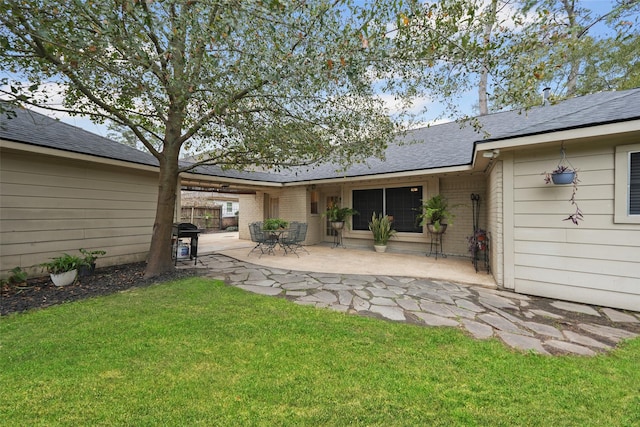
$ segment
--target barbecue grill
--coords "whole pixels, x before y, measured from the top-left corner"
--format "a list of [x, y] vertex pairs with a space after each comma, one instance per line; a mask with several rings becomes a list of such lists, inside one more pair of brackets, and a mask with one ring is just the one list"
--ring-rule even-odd
[[200, 229], [195, 225], [191, 223], [174, 223], [172, 229], [172, 255], [175, 261], [175, 266], [179, 257], [180, 243], [179, 245], [181, 239], [190, 239], [189, 258], [194, 260], [194, 266], [197, 262], [198, 248], [198, 238], [200, 233], [204, 231], [204, 229]]

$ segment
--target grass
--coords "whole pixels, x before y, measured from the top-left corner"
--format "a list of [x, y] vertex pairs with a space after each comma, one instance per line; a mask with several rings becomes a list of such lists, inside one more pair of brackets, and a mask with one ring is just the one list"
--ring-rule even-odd
[[0, 424], [5, 426], [104, 425], [305, 426], [331, 425], [416, 426], [640, 426], [640, 339], [629, 341], [610, 354], [594, 357], [552, 357], [514, 352], [496, 340], [477, 341], [452, 328], [421, 327], [300, 306], [281, 299], [259, 296], [206, 279], [195, 278], [0, 318]]

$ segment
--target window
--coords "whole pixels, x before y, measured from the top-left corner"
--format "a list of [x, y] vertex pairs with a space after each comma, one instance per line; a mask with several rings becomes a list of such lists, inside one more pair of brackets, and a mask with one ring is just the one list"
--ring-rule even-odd
[[614, 202], [615, 210], [615, 223], [635, 223], [640, 224], [640, 144], [624, 145], [616, 147], [615, 162], [615, 198]]
[[417, 226], [416, 218], [419, 213], [419, 207], [421, 206], [422, 192], [422, 186], [414, 186], [412, 187], [404, 187], [358, 190], [353, 190], [352, 197], [354, 209], [359, 212], [359, 215], [354, 216], [352, 221], [354, 230], [368, 230], [368, 225], [373, 213], [377, 214], [382, 213], [388, 215], [393, 218], [393, 225], [396, 230], [400, 232], [405, 232], [422, 233], [422, 227]]
[[318, 214], [319, 212], [319, 191], [313, 189], [310, 193], [310, 214]]
[[233, 206], [232, 202], [227, 202], [226, 205], [226, 213], [230, 214], [233, 213]]

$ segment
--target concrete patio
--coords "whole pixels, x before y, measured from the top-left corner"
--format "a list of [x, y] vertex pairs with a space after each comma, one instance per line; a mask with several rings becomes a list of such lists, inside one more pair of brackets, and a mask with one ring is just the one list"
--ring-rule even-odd
[[405, 276], [445, 280], [458, 283], [476, 285], [494, 289], [496, 285], [492, 276], [483, 271], [476, 272], [470, 258], [456, 257], [440, 258], [428, 257], [424, 254], [392, 253], [376, 253], [372, 248], [368, 250], [357, 248], [333, 248], [329, 245], [304, 246], [308, 253], [298, 250], [299, 258], [294, 254], [285, 255], [282, 250], [276, 251], [275, 255], [261, 254], [259, 250], [249, 254], [254, 245], [251, 241], [239, 239], [236, 232], [202, 234], [199, 239], [199, 255], [219, 253], [241, 261], [273, 268], [324, 273]]

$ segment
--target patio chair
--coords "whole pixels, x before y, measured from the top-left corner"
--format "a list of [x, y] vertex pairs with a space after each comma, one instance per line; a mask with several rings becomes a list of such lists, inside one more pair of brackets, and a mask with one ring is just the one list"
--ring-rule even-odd
[[296, 250], [301, 249], [308, 253], [308, 252], [302, 245], [302, 244], [306, 238], [308, 223], [302, 223], [294, 222], [290, 228], [290, 232], [285, 236], [283, 236], [280, 243], [282, 244], [285, 250], [285, 253], [292, 252], [296, 254], [299, 258], [299, 256]]
[[275, 243], [269, 234], [264, 232], [262, 222], [254, 222], [249, 225], [250, 234], [252, 242], [256, 243], [256, 244], [249, 253], [250, 255], [255, 249], [260, 249], [261, 255], [265, 253], [269, 253], [273, 254], [274, 252]]

